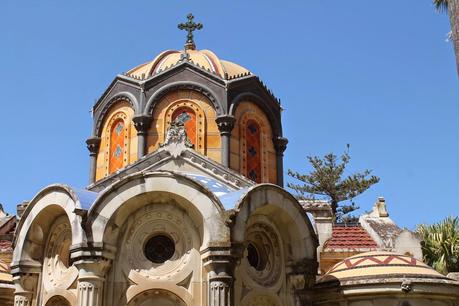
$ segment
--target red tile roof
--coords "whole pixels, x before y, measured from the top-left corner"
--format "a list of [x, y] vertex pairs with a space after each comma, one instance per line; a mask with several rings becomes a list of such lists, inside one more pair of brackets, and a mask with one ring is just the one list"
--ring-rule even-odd
[[350, 251], [348, 250], [356, 251], [360, 251], [377, 250], [377, 244], [363, 228], [359, 225], [355, 226], [333, 226], [333, 230], [331, 238], [325, 242], [324, 247], [324, 251]]
[[0, 240], [0, 252], [11, 251], [12, 249], [12, 242], [8, 240]]

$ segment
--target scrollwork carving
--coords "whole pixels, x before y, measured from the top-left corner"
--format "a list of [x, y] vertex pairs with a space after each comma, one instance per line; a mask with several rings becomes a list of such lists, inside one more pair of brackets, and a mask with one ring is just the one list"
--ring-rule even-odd
[[[191, 271], [187, 271], [190, 267], [186, 268], [194, 257], [198, 256], [197, 250], [200, 244], [198, 235], [193, 223], [186, 213], [173, 205], [161, 204], [151, 204], [139, 210], [131, 219], [135, 221], [126, 228], [126, 235], [123, 243], [120, 257], [125, 263], [122, 265], [125, 275], [137, 275], [155, 280], [169, 280], [181, 277], [175, 276], [178, 274], [184, 274], [188, 275]], [[163, 263], [155, 263], [151, 261], [145, 256], [144, 247], [147, 241], [155, 235], [165, 235], [171, 238], [175, 244], [175, 251], [171, 258]]]

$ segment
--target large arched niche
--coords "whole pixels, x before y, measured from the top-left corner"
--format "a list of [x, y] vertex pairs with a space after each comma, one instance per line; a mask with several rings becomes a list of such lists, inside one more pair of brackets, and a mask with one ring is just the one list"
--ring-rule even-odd
[[[117, 237], [116, 252], [108, 278], [108, 285], [107, 300], [117, 304], [124, 304], [127, 299], [127, 292], [133, 288], [144, 287], [149, 285], [156, 286], [162, 283], [180, 284], [175, 287], [181, 286], [185, 288], [195, 296], [199, 296], [201, 292], [202, 264], [200, 252], [203, 236], [203, 221], [200, 213], [187, 203], [185, 198], [180, 198], [173, 194], [164, 192], [148, 192], [135, 197], [127, 201], [124, 205], [131, 208], [141, 205], [137, 210], [130, 210], [129, 215], [119, 229], [119, 234], [113, 233], [106, 233], [106, 238], [114, 234], [112, 238]], [[113, 240], [106, 243], [114, 244]], [[113, 219], [118, 219], [115, 215]]]
[[262, 215], [267, 217], [277, 228], [282, 237], [285, 250], [286, 260], [293, 260], [295, 261], [305, 259], [316, 260], [316, 249], [318, 242], [311, 223], [303, 209], [296, 199], [289, 193], [278, 186], [271, 184], [260, 184], [249, 190], [236, 206], [236, 213], [231, 231], [232, 235], [232, 241], [235, 243], [244, 243], [245, 239], [248, 220], [255, 215]]
[[135, 211], [148, 204], [174, 201], [181, 209], [185, 210], [196, 225], [202, 238], [202, 248], [206, 248], [211, 243], [220, 243], [229, 237], [229, 230], [224, 221], [224, 208], [217, 198], [198, 183], [184, 175], [167, 171], [160, 172], [138, 173], [132, 175], [121, 181], [116, 183], [105, 189], [88, 212], [88, 223], [91, 228], [93, 243], [103, 245], [116, 245], [120, 229], [128, 218], [131, 212]]
[[12, 264], [13, 267], [28, 264], [42, 265], [43, 263], [45, 248], [54, 222], [59, 218], [70, 228], [71, 244], [81, 245], [86, 242], [86, 236], [81, 226], [81, 217], [74, 213], [75, 209], [81, 208], [78, 198], [70, 187], [62, 185], [52, 185], [39, 192], [31, 201], [24, 212], [18, 224], [14, 241], [15, 245]]
[[[310, 222], [302, 208], [292, 195], [276, 185], [262, 184], [256, 186], [249, 190], [236, 206], [236, 212], [231, 230], [233, 243], [240, 246], [244, 250], [235, 270], [236, 278], [234, 286], [236, 300], [242, 305], [256, 305], [266, 303], [266, 305], [293, 305], [293, 290], [289, 288], [287, 276], [292, 273], [304, 274], [304, 271], [294, 271], [295, 267], [302, 264], [311, 264], [308, 282], [314, 280], [315, 270], [317, 240]], [[268, 298], [268, 296], [280, 295], [281, 299], [280, 303]]]
[[164, 289], [151, 289], [139, 293], [132, 297], [126, 306], [148, 306], [152, 305], [165, 306], [184, 306], [191, 305], [191, 300], [189, 296], [183, 294], [181, 296], [171, 291]]

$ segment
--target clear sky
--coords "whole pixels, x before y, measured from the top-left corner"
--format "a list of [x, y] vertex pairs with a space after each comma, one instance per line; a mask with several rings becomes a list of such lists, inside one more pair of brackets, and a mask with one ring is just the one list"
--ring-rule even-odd
[[91, 107], [116, 75], [153, 58], [164, 49], [181, 49], [186, 35], [177, 29], [177, 23], [184, 21], [187, 12], [192, 12], [205, 28], [195, 35], [198, 49], [211, 49], [221, 58], [238, 63], [260, 76], [282, 101], [284, 132], [290, 141], [285, 157], [285, 169], [308, 171], [306, 155], [322, 155], [329, 152], [342, 153], [347, 143], [351, 144], [351, 170], [372, 169], [381, 179], [380, 183], [356, 199], [362, 211], [369, 210], [378, 196], [385, 196], [391, 217], [401, 226], [412, 228], [419, 224], [436, 222], [449, 215], [459, 215], [459, 201], [455, 194], [459, 189], [459, 85], [451, 43], [445, 42], [449, 27], [447, 16], [435, 12], [430, 0], [378, 1], [174, 1], [11, 1], [0, 1], [0, 104], [4, 139], [0, 145], [0, 200], [10, 213], [14, 213], [16, 204], [30, 199], [46, 185], [59, 182], [84, 188], [88, 180], [89, 158], [84, 142], [91, 130]]

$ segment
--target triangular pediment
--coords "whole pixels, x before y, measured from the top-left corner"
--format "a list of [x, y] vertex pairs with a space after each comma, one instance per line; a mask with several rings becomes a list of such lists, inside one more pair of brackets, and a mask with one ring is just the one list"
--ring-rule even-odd
[[240, 174], [201, 154], [190, 148], [183, 147], [179, 145], [172, 144], [161, 148], [155, 152], [149, 154], [132, 164], [88, 186], [88, 190], [98, 192], [132, 174], [139, 172], [146, 172], [161, 170], [181, 172], [185, 174], [200, 175], [210, 177], [230, 188], [235, 190], [247, 187], [253, 186], [255, 183]]

